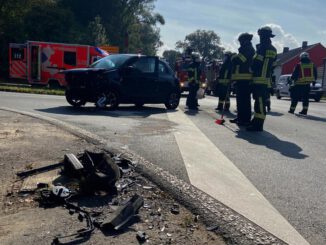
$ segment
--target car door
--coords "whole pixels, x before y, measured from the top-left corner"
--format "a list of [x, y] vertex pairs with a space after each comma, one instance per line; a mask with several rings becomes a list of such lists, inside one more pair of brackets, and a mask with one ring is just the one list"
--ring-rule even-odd
[[175, 79], [173, 74], [164, 62], [160, 61], [159, 60], [158, 71], [158, 76], [159, 76], [158, 80], [157, 89], [156, 94], [157, 92], [157, 97], [159, 100], [166, 99], [171, 92], [173, 88], [174, 81]]
[[125, 74], [123, 81], [123, 89], [125, 93], [125, 97], [134, 100], [140, 100], [145, 102], [152, 99], [156, 96], [157, 85], [158, 75], [157, 69], [158, 63], [158, 58], [149, 56], [141, 56], [132, 60], [128, 65], [127, 70], [127, 74]]

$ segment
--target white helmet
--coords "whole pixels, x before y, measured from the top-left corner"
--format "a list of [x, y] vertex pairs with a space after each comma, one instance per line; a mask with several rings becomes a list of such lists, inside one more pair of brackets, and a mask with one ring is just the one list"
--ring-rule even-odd
[[309, 59], [310, 58], [309, 53], [306, 52], [302, 52], [300, 55], [300, 59], [306, 59], [304, 58]]

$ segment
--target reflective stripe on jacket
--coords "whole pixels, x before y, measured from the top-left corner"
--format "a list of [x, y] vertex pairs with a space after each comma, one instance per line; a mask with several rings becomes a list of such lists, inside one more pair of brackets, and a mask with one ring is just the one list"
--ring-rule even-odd
[[297, 79], [296, 84], [309, 84], [315, 80], [314, 77], [314, 67], [313, 63], [307, 63], [309, 64], [301, 63], [299, 64], [300, 68], [300, 71], [298, 81]]
[[235, 55], [233, 55], [231, 59], [232, 63], [232, 74], [231, 79], [236, 81], [243, 80], [252, 80], [252, 74], [250, 70], [250, 66], [252, 62], [253, 57], [255, 53], [255, 51], [251, 44], [251, 43], [247, 45], [239, 48], [239, 53]]
[[269, 83], [273, 72], [273, 68], [275, 67], [275, 62], [277, 55], [277, 53], [275, 47], [270, 44], [266, 46], [258, 45], [256, 54], [255, 54], [253, 63], [252, 67], [253, 73], [253, 84], [260, 84], [268, 86]]

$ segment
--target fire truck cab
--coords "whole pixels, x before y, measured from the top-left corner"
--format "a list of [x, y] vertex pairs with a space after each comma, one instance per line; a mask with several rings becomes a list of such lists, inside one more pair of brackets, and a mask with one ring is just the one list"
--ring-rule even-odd
[[32, 41], [28, 41], [24, 44], [9, 43], [9, 74], [10, 78], [21, 79], [25, 79], [31, 84], [48, 85], [52, 87], [65, 86], [66, 84], [64, 77], [60, 72], [64, 70], [76, 68], [82, 68], [87, 67], [95, 61], [100, 58], [107, 56], [107, 52], [97, 47], [84, 45], [56, 43]]
[[[191, 62], [191, 58], [189, 57], [183, 57], [176, 60], [175, 69], [175, 74], [179, 81], [180, 82], [181, 92], [188, 91], [189, 91], [188, 73], [187, 71], [188, 67]], [[201, 88], [206, 89], [207, 84], [206, 81], [206, 76], [204, 71], [202, 68], [202, 73], [200, 79], [200, 84]]]

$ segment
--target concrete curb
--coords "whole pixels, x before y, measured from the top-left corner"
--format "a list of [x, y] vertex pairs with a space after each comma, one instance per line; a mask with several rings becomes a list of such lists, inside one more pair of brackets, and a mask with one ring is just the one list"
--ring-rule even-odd
[[[56, 119], [28, 112], [21, 111], [8, 108], [0, 107], [0, 110], [12, 112], [42, 120], [58, 127], [103, 149], [103, 150], [118, 154], [122, 154], [127, 158], [136, 163], [136, 170], [141, 174], [159, 186], [160, 188], [168, 193], [175, 199], [199, 216], [202, 221], [209, 227], [215, 227], [214, 231], [218, 234], [224, 237], [227, 244], [234, 244], [255, 245], [262, 244], [266, 245], [287, 244], [262, 228], [210, 196], [190, 184], [183, 181], [177, 178], [161, 168], [156, 166], [129, 150], [123, 149], [120, 145], [111, 143], [100, 137], [87, 131]], [[106, 145], [110, 143], [110, 146]]]

